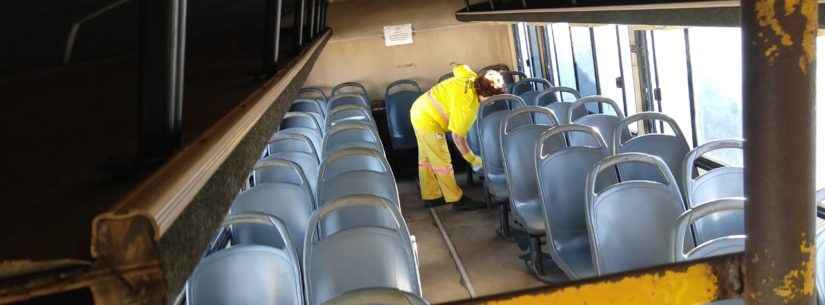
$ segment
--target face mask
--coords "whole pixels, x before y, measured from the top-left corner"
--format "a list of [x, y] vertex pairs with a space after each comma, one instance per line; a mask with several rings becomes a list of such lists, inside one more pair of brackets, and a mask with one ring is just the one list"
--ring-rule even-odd
[[500, 89], [504, 88], [504, 81], [502, 75], [497, 71], [493, 70], [489, 70], [485, 73], [484, 78], [492, 82], [494, 88]]

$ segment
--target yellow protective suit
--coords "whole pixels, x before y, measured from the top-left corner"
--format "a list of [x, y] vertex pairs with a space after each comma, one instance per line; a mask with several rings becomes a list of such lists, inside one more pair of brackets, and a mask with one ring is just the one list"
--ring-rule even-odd
[[[465, 65], [458, 65], [453, 68], [454, 76], [436, 85], [416, 100], [410, 110], [411, 122], [415, 132], [418, 146], [419, 176], [421, 195], [424, 200], [430, 200], [442, 198], [448, 203], [458, 202], [463, 194], [456, 182], [449, 152], [445, 136], [447, 132], [466, 137], [476, 117], [479, 101], [473, 83], [478, 74]], [[475, 167], [480, 166], [481, 160], [470, 151], [462, 156]]]

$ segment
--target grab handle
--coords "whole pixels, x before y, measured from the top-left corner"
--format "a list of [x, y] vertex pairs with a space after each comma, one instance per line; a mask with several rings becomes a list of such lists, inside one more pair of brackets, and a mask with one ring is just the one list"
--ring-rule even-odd
[[387, 98], [391, 93], [392, 89], [396, 87], [407, 85], [416, 88], [417, 92], [420, 94], [423, 92], [420, 86], [415, 80], [409, 79], [402, 79], [404, 80], [399, 80], [391, 83], [387, 88], [385, 92], [385, 103], [387, 100], [386, 96]]
[[[499, 103], [504, 102], [508, 103], [508, 108], [511, 109], [526, 107], [526, 104], [523, 99], [515, 95], [509, 94], [500, 94], [488, 98], [480, 104], [478, 109], [477, 120], [480, 120], [487, 116], [485, 109], [495, 104]], [[514, 107], [511, 103], [515, 103], [520, 107]]]
[[352, 87], [358, 88], [362, 93], [363, 96], [366, 97], [368, 96], [368, 93], [366, 89], [361, 83], [357, 82], [346, 82], [336, 85], [332, 90], [332, 95], [333, 97], [338, 96], [338, 91], [342, 90], [343, 88]]
[[[685, 237], [689, 228], [692, 223], [701, 218], [710, 214], [727, 211], [740, 210], [744, 210], [745, 198], [741, 197], [735, 197], [731, 198], [725, 198], [707, 202], [686, 211], [677, 218], [676, 223], [671, 238], [673, 242], [672, 253], [672, 261], [675, 262], [686, 260], [687, 258], [685, 251]], [[704, 242], [707, 243], [712, 242], [713, 240]], [[702, 246], [697, 244], [697, 247]]]
[[512, 90], [514, 95], [519, 95], [524, 93], [530, 90], [521, 91], [520, 89], [526, 85], [541, 84], [545, 90], [553, 87], [551, 83], [547, 80], [542, 78], [527, 78], [521, 80], [514, 84]]
[[[526, 107], [515, 110], [507, 114], [507, 116], [503, 119], [501, 127], [501, 135], [509, 135], [509, 131], [510, 121], [516, 117], [525, 114], [529, 113], [533, 113], [540, 114], [545, 116], [553, 122], [553, 126], [558, 126], [559, 124], [558, 120], [554, 112], [548, 108], [531, 106], [533, 107]], [[533, 120], [532, 115], [530, 120]]]
[[550, 154], [546, 154], [544, 150], [546, 141], [551, 138], [560, 134], [575, 132], [581, 132], [590, 135], [600, 147], [598, 147], [606, 151], [608, 148], [604, 139], [596, 128], [589, 126], [577, 124], [569, 124], [567, 125], [557, 126], [546, 131], [541, 134], [538, 139], [537, 151], [536, 152], [539, 158], [543, 160], [550, 156]]
[[325, 102], [328, 98], [328, 96], [327, 96], [322, 88], [315, 86], [310, 86], [299, 89], [298, 95], [301, 96], [302, 93], [306, 93], [313, 92], [319, 93], [320, 95], [323, 99]]
[[602, 96], [589, 96], [578, 99], [574, 104], [569, 107], [568, 112], [568, 117], [573, 121], [573, 114], [575, 110], [588, 104], [605, 104], [610, 106], [614, 111], [619, 119], [625, 119], [624, 115], [622, 111], [616, 102], [609, 98]]
[[[561, 93], [559, 97], [560, 97], [556, 102], [561, 102], [561, 96], [562, 98], [561, 94], [566, 93], [570, 94], [574, 96], [576, 100], [580, 99], [581, 95], [578, 90], [568, 87], [559, 86], [557, 87], [551, 87], [544, 91], [543, 91], [536, 96], [536, 101], [540, 102], [543, 101], [545, 96], [557, 93]], [[542, 106], [547, 106], [545, 105], [539, 105]]]
[[[656, 112], [641, 112], [630, 116], [620, 121], [615, 130], [622, 130], [627, 129], [630, 124], [635, 122], [644, 120], [661, 121], [668, 124], [674, 132], [676, 136], [686, 142], [684, 135], [674, 119], [662, 113]], [[618, 153], [619, 149], [624, 143], [622, 139], [623, 132], [614, 132], [612, 142], [613, 144], [614, 154]]]

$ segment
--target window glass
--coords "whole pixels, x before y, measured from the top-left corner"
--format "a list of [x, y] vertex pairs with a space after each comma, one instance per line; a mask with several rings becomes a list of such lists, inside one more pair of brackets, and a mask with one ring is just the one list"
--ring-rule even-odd
[[[633, 59], [635, 55], [631, 53], [630, 42], [630, 31], [629, 26], [623, 25], [619, 25], [617, 29], [618, 30], [621, 56], [621, 64], [623, 72], [624, 84], [623, 83], [625, 97], [627, 102], [627, 109], [625, 109], [625, 115], [629, 116], [637, 113], [635, 84], [633, 76]], [[636, 124], [632, 124], [631, 130], [635, 132], [636, 130]]]
[[[554, 52], [556, 56], [558, 75], [558, 83], [562, 86], [573, 88], [578, 90], [575, 77], [575, 72], [573, 60], [572, 46], [570, 38], [570, 26], [566, 23], [558, 23], [552, 24], [554, 44]], [[565, 101], [571, 101], [574, 99], [568, 95], [565, 95], [561, 98]]]
[[[694, 101], [696, 109], [696, 131], [698, 144], [703, 144], [712, 140], [730, 138], [742, 138], [741, 61], [741, 38], [740, 28], [691, 27], [689, 32], [691, 64], [693, 76]], [[720, 151], [707, 155], [712, 159], [727, 164], [742, 165], [742, 153], [735, 151]]]
[[529, 77], [533, 77], [533, 72], [529, 64], [530, 55], [529, 54], [529, 47], [527, 39], [526, 23], [519, 23], [517, 26], [517, 40], [519, 55], [519, 64], [521, 67], [521, 71], [525, 73]]
[[586, 27], [571, 27], [571, 32], [575, 65], [577, 81], [580, 92], [582, 96], [598, 95], [597, 80], [596, 82], [595, 68], [590, 37], [590, 29]]
[[548, 63], [547, 62], [548, 72], [548, 79], [556, 86], [561, 86], [559, 77], [558, 64], [556, 56], [556, 49], [553, 29], [552, 24], [545, 24], [545, 43], [546, 47], [545, 52]]
[[825, 79], [825, 36], [819, 36], [817, 39], [817, 58], [821, 60], [817, 60], [817, 84], [816, 93], [817, 97], [816, 104], [816, 178], [816, 189], [825, 188], [825, 82], [821, 81]]
[[600, 94], [613, 100], [617, 103], [622, 110], [622, 112], [626, 112], [624, 108], [624, 91], [617, 85], [616, 80], [621, 77], [621, 62], [619, 56], [619, 51], [617, 42], [616, 25], [605, 25], [603, 26], [597, 26], [593, 27], [598, 73], [600, 81]]
[[[683, 133], [688, 143], [692, 146], [692, 138], [690, 104], [688, 86], [686, 53], [683, 29], [653, 30], [652, 36], [655, 49], [656, 66], [661, 94], [661, 111], [674, 119]], [[664, 129], [669, 132], [668, 128]]]
[[529, 50], [530, 54], [528, 63], [532, 71], [533, 77], [542, 78], [546, 78], [543, 71], [540, 54], [538, 36], [537, 26], [533, 25], [529, 25], [527, 28], [527, 35], [528, 45], [530, 46]]

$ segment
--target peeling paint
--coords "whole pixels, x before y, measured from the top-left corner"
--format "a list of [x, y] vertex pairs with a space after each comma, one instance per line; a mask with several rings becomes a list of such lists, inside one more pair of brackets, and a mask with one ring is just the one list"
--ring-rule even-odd
[[774, 45], [765, 50], [765, 57], [772, 59], [777, 55], [776, 53], [778, 50], [778, 46]]
[[807, 256], [798, 269], [794, 269], [789, 271], [784, 275], [781, 286], [777, 287], [773, 289], [774, 294], [780, 297], [784, 303], [788, 303], [798, 297], [805, 296], [812, 296], [815, 288], [814, 276], [815, 262], [815, 250], [808, 242], [803, 233], [802, 241], [800, 245], [800, 252]]
[[787, 29], [779, 19], [781, 14], [783, 18], [796, 18], [795, 14], [800, 14], [804, 21], [804, 29], [800, 39], [798, 39], [803, 52], [798, 59], [798, 65], [802, 74], [807, 74], [809, 66], [813, 64], [815, 57], [815, 50], [817, 26], [817, 14], [818, 6], [816, 0], [784, 0], [783, 3], [784, 12], [780, 14], [776, 11], [777, 0], [758, 0], [755, 4], [755, 9], [759, 25], [764, 29], [757, 35], [762, 44], [766, 46], [763, 54], [768, 61], [772, 64], [780, 56], [781, 48], [791, 47], [795, 45], [794, 37], [786, 30], [792, 30], [795, 36], [800, 33], [796, 32], [799, 28], [795, 26]]
[[775, 36], [779, 38], [779, 40], [783, 46], [792, 46], [794, 43], [790, 35], [785, 30], [777, 18], [775, 8], [776, 0], [758, 0], [755, 4], [759, 25], [763, 27], [769, 27]]
[[785, 16], [788, 16], [792, 14], [796, 11], [796, 9], [799, 4], [800, 0], [786, 0], [784, 10], [785, 8]]
[[816, 53], [815, 49], [816, 47], [817, 23], [818, 15], [818, 6], [816, 0], [804, 0], [801, 7], [801, 13], [805, 21], [805, 27], [802, 41], [803, 53], [799, 60], [799, 66], [803, 74], [807, 74], [808, 66], [812, 65], [815, 59]]
[[645, 304], [668, 305], [682, 305], [707, 303], [716, 299], [718, 294], [717, 279], [711, 266], [707, 264], [698, 264], [681, 271], [666, 271], [662, 273], [633, 276], [614, 281], [588, 284], [576, 287], [570, 287], [550, 292], [530, 295], [523, 295], [504, 300], [487, 302], [487, 304], [507, 305], [512, 304], [584, 304], [641, 305]]

